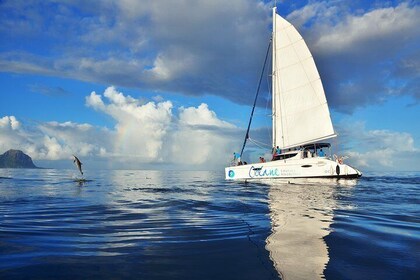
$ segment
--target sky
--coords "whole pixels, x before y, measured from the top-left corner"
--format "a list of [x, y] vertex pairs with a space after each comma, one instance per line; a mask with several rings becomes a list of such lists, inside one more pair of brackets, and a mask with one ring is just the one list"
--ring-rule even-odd
[[[72, 154], [78, 155], [86, 169], [186, 169], [221, 170], [241, 148], [271, 31], [271, 10], [274, 1], [242, 0], [207, 0], [139, 1], [135, 0], [69, 1], [1, 0], [0, 8], [0, 154], [12, 148], [21, 150], [30, 155], [36, 164], [43, 167], [72, 168]], [[277, 12], [297, 28], [304, 38], [315, 59], [324, 87], [334, 127], [339, 136], [332, 141], [334, 153], [348, 156], [347, 162], [363, 171], [420, 171], [420, 109], [420, 6], [417, 1], [339, 1], [277, 0]], [[249, 137], [270, 145], [271, 137], [270, 102], [261, 97]], [[249, 143], [243, 158], [251, 163], [269, 152]], [[265, 84], [260, 95], [269, 94]]]

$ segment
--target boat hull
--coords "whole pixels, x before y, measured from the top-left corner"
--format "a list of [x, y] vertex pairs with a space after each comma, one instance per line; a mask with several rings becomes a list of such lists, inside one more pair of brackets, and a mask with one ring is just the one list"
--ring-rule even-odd
[[338, 178], [349, 179], [361, 177], [362, 173], [358, 170], [348, 165], [339, 163], [330, 159], [317, 157], [319, 158], [311, 158], [287, 160], [280, 160], [263, 163], [258, 163], [227, 167], [225, 169], [225, 176], [226, 180], [245, 180], [278, 179], [301, 178]]

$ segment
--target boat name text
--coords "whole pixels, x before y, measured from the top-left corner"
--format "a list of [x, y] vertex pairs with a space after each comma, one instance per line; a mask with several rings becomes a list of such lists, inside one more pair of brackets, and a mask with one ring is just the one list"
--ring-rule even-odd
[[278, 168], [271, 168], [265, 169], [261, 167], [257, 168], [253, 166], [252, 166], [249, 171], [249, 177], [253, 178], [256, 177], [275, 177], [280, 176], [280, 172]]

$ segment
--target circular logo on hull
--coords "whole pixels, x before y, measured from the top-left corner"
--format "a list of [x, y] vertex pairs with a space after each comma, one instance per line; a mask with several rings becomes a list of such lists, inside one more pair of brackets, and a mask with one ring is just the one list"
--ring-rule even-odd
[[232, 178], [235, 176], [235, 172], [233, 170], [229, 170], [228, 175], [231, 179]]

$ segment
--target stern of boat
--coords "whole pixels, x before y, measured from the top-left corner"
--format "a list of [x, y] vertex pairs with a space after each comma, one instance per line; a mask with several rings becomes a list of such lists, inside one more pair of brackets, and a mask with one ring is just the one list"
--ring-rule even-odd
[[358, 178], [362, 176], [362, 172], [355, 168], [349, 165], [345, 164], [338, 164], [337, 163], [335, 172], [338, 178]]

